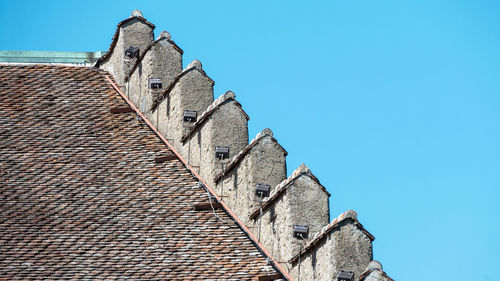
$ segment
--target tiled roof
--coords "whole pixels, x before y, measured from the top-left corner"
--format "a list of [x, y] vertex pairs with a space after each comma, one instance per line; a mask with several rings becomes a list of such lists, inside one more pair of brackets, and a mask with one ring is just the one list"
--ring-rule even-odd
[[110, 56], [114, 49], [117, 43], [119, 37], [120, 31], [121, 26], [130, 21], [134, 19], [136, 19], [144, 23], [154, 29], [155, 25], [139, 15], [135, 15], [133, 14], [132, 16], [118, 23], [117, 28], [114, 35], [112, 39], [112, 42], [109, 49], [107, 53], [98, 59], [95, 65], [97, 67], [101, 65], [101, 63], [105, 61]]
[[227, 209], [195, 210], [194, 205], [210, 203], [208, 193], [174, 153], [133, 111], [122, 109], [128, 106], [105, 79], [106, 73], [98, 69], [57, 66], [0, 66], [0, 179], [2, 186], [0, 193], [0, 279], [114, 279], [118, 278], [176, 280], [246, 280], [278, 272], [266, 262], [266, 257], [232, 217]]
[[348, 210], [340, 215], [336, 218], [330, 223], [324, 227], [317, 233], [314, 236], [303, 248], [302, 251], [291, 259], [290, 262], [294, 262], [301, 256], [307, 252], [325, 238], [326, 238], [328, 234], [339, 226], [341, 222], [345, 221], [345, 220], [349, 219], [353, 220], [356, 225], [368, 236], [371, 241], [372, 241], [376, 238], [368, 232], [361, 224], [357, 219], [357, 213], [352, 210]]
[[273, 132], [268, 128], [267, 128], [262, 131], [258, 133], [254, 139], [241, 151], [236, 155], [235, 155], [231, 161], [224, 170], [215, 177], [214, 181], [217, 182], [226, 174], [230, 172], [248, 153], [252, 148], [258, 144], [260, 140], [262, 140], [265, 136], [269, 136], [282, 150], [285, 156], [287, 155], [287, 151], [281, 146], [273, 136]]
[[[304, 164], [303, 164], [293, 172], [292, 175], [277, 185], [273, 191], [271, 191], [270, 196], [263, 202], [262, 206], [262, 210], [266, 209], [277, 199], [284, 193], [290, 184], [291, 184], [302, 175], [308, 175], [321, 186], [322, 190], [331, 197], [331, 194], [327, 191], [325, 187], [321, 185], [319, 181], [312, 173], [308, 167]], [[257, 217], [260, 211], [260, 207], [259, 209], [254, 210], [251, 214], [249, 218], [253, 219]]]
[[232, 91], [228, 91], [222, 95], [213, 102], [200, 116], [195, 124], [182, 136], [181, 141], [184, 142], [204, 123], [207, 121], [210, 116], [214, 113], [216, 109], [227, 101], [233, 100], [236, 104], [241, 110], [247, 120], [251, 119], [242, 108], [240, 103], [235, 100], [235, 95]]

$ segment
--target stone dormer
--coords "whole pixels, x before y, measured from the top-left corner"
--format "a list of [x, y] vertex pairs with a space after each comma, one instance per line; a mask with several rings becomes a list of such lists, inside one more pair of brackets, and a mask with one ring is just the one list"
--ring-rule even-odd
[[[183, 146], [183, 152], [190, 166], [198, 170], [200, 174], [208, 184], [215, 187], [214, 180], [215, 176], [223, 170], [233, 156], [245, 148], [248, 143], [248, 129], [247, 124], [249, 117], [242, 108], [240, 103], [236, 101], [234, 92], [228, 91], [212, 103], [199, 117], [196, 123], [185, 133], [181, 139]], [[229, 148], [229, 153], [228, 158], [219, 159], [215, 157], [216, 147], [225, 147]], [[224, 193], [223, 189], [217, 189], [219, 196], [224, 197]]]
[[[155, 25], [147, 21], [139, 10], [134, 10], [132, 14], [128, 19], [124, 20], [117, 25], [117, 28], [108, 52], [97, 61], [95, 66], [102, 68], [111, 73], [120, 87], [124, 87], [125, 77], [139, 58], [140, 54], [144, 52], [145, 48], [154, 41], [154, 32]], [[138, 53], [132, 57], [126, 56], [126, 50], [131, 47], [138, 48]]]
[[[213, 90], [214, 82], [205, 72], [200, 61], [194, 59], [185, 69], [180, 72], [164, 90], [156, 101], [152, 104], [152, 111], [158, 120], [158, 129], [184, 157], [188, 158], [181, 140], [182, 136], [198, 123], [196, 122], [200, 117], [204, 110], [208, 108], [213, 102]], [[194, 112], [194, 117], [187, 119], [183, 117], [186, 110]]]
[[255, 194], [256, 184], [263, 184], [270, 185], [271, 191], [281, 182], [286, 179], [286, 158], [287, 152], [277, 141], [273, 136], [273, 132], [269, 129], [264, 129], [251, 141], [249, 145], [232, 158], [224, 170], [215, 177], [216, 186], [218, 190], [224, 189], [225, 201], [241, 219], [245, 224], [249, 225], [249, 218], [250, 212], [259, 207], [260, 201], [266, 198], [260, 198]]
[[153, 114], [152, 108], [154, 104], [162, 100], [163, 96], [161, 95], [164, 90], [182, 70], [182, 56], [183, 52], [175, 43], [168, 32], [163, 31], [158, 38], [147, 47], [132, 67], [130, 71], [125, 78], [127, 88], [126, 93], [129, 98], [137, 107], [156, 126], [158, 125], [157, 114]]
[[[303, 164], [286, 179], [286, 151], [275, 139], [270, 129], [265, 129], [248, 143], [248, 117], [232, 91], [228, 91], [214, 101], [213, 88], [214, 82], [204, 71], [201, 62], [195, 60], [182, 70], [182, 51], [172, 40], [168, 32], [163, 32], [153, 41], [154, 25], [145, 20], [137, 10], [131, 17], [119, 23], [109, 51], [97, 61], [96, 65], [110, 72], [132, 104], [160, 135], [166, 139], [196, 174], [218, 194], [219, 205], [227, 205], [280, 264], [297, 279], [304, 280], [335, 280], [340, 270], [354, 271], [356, 280], [361, 277], [368, 281], [386, 276], [380, 268], [365, 269], [372, 259], [372, 242], [374, 238], [358, 221], [355, 211], [348, 211], [329, 223], [329, 194], [307, 167]], [[293, 238], [293, 225], [308, 226], [309, 236], [304, 239]], [[258, 197], [255, 192], [257, 184], [269, 186], [270, 195]], [[156, 88], [148, 86], [151, 78], [160, 78], [162, 86]], [[136, 55], [130, 56], [126, 55], [129, 46], [136, 48]]]
[[250, 215], [249, 219], [253, 222], [252, 229], [260, 236], [260, 240], [272, 253], [278, 261], [289, 267], [289, 261], [298, 253], [303, 240], [299, 240], [293, 237], [293, 225], [303, 225], [308, 226], [310, 235], [319, 232], [329, 221], [329, 207], [328, 200], [330, 195], [311, 172], [307, 166], [301, 165], [291, 176], [279, 184], [271, 193], [268, 199], [264, 200], [261, 208], [256, 208]]
[[372, 261], [372, 242], [375, 238], [358, 222], [356, 212], [349, 210], [339, 216], [314, 235], [310, 240], [306, 242], [300, 253], [297, 252], [290, 261], [292, 268], [291, 272], [294, 277], [298, 279], [299, 275], [299, 263], [300, 265], [300, 280], [335, 280], [341, 270], [350, 271], [354, 272], [355, 280], [357, 280], [365, 271], [366, 266]]

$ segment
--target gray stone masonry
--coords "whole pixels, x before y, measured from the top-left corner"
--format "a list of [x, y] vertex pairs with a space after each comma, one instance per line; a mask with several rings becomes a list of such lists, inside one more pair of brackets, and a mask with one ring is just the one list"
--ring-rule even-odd
[[100, 62], [100, 67], [111, 73], [120, 87], [124, 87], [125, 77], [126, 77], [138, 58], [129, 59], [125, 57], [125, 51], [128, 47], [133, 46], [139, 47], [140, 53], [146, 49], [148, 45], [152, 43], [154, 38], [153, 29], [154, 31], [154, 25], [150, 24], [142, 18], [142, 14], [134, 12], [130, 18], [120, 23], [116, 35], [118, 37], [116, 41], [112, 43], [112, 49], [108, 50], [111, 52], [103, 62]]
[[300, 244], [305, 242], [293, 237], [293, 225], [307, 225], [309, 228], [309, 235], [319, 232], [329, 221], [329, 209], [328, 200], [330, 195], [320, 184], [305, 165], [301, 165], [292, 175], [275, 188], [268, 200], [264, 202], [263, 207], [262, 218], [258, 209], [252, 213], [253, 224], [251, 228], [256, 235], [260, 237], [260, 241], [282, 265], [291, 270], [290, 259], [298, 253]]
[[[164, 31], [145, 51], [146, 52], [137, 64], [132, 70], [126, 83], [126, 93], [129, 98], [146, 117], [158, 128], [157, 114], [151, 110], [154, 102], [164, 100], [161, 94], [182, 70], [182, 51], [171, 41], [169, 33]], [[162, 89], [151, 89], [149, 86], [149, 78], [162, 78]]]
[[271, 129], [264, 129], [251, 141], [249, 145], [233, 158], [224, 172], [219, 174], [216, 179], [216, 187], [218, 191], [224, 189], [224, 201], [246, 225], [251, 225], [249, 218], [250, 213], [260, 206], [261, 199], [255, 195], [255, 190], [257, 183], [269, 184], [271, 187], [271, 191], [281, 182], [286, 179], [286, 152], [273, 136]]
[[158, 129], [170, 142], [187, 161], [189, 157], [181, 141], [182, 136], [197, 123], [193, 122], [183, 122], [183, 116], [184, 110], [193, 110], [197, 112], [198, 118], [213, 102], [213, 80], [209, 78], [203, 70], [201, 62], [197, 60], [192, 62], [174, 79], [172, 84], [167, 88], [161, 101], [154, 111], [155, 115], [158, 120]]
[[[214, 178], [217, 174], [221, 172], [223, 167], [228, 164], [231, 158], [245, 147], [248, 143], [248, 130], [247, 123], [249, 118], [235, 99], [235, 93], [228, 91], [211, 104], [198, 119], [194, 126], [183, 136], [182, 141], [184, 146], [183, 150], [183, 156], [189, 163], [193, 167], [198, 170], [200, 175], [210, 186], [215, 187]], [[221, 160], [215, 158], [215, 146], [222, 146], [229, 147], [229, 158]], [[224, 196], [223, 189], [215, 189], [219, 196]]]
[[381, 263], [375, 260], [374, 260], [369, 263], [369, 264], [366, 269], [365, 273], [358, 279], [361, 281], [395, 281], [387, 275], [383, 270], [382, 265]]
[[291, 262], [293, 267], [291, 273], [295, 279], [299, 279], [299, 263], [300, 265], [300, 280], [335, 280], [340, 270], [346, 270], [355, 272], [355, 281], [365, 272], [366, 267], [372, 260], [372, 244], [373, 236], [366, 231], [356, 219], [356, 213], [353, 211], [348, 211], [336, 219], [313, 237], [304, 247], [299, 259], [297, 254]]
[[[339, 270], [349, 270], [355, 272], [355, 280], [368, 281], [393, 281], [384, 273], [380, 264], [372, 260], [372, 242], [374, 237], [366, 231], [358, 221], [355, 211], [347, 211], [329, 223], [329, 194], [307, 167], [303, 164], [286, 179], [286, 159], [287, 153], [275, 139], [270, 129], [264, 129], [248, 144], [248, 116], [237, 101], [233, 92], [229, 91], [214, 101], [213, 90], [214, 82], [204, 71], [200, 62], [195, 60], [182, 70], [182, 50], [172, 41], [168, 32], [162, 32], [157, 40], [153, 41], [154, 25], [143, 18], [139, 11], [134, 11], [131, 17], [119, 23], [109, 51], [95, 64], [111, 73], [121, 89], [155, 127], [173, 146], [188, 163], [234, 212], [259, 240], [273, 257], [297, 280], [300, 272], [300, 280], [336, 280]], [[270, 196], [262, 200], [254, 195], [257, 183], [268, 184], [272, 187]], [[302, 240], [293, 237], [293, 225], [305, 225], [309, 227], [309, 238]], [[216, 159], [215, 146], [229, 147], [229, 157], [225, 159]], [[131, 46], [140, 47], [139, 57], [131, 59], [125, 57], [125, 49]], [[185, 110], [197, 111], [196, 122], [184, 122], [183, 115]], [[162, 89], [149, 89], [149, 78], [162, 78]]]

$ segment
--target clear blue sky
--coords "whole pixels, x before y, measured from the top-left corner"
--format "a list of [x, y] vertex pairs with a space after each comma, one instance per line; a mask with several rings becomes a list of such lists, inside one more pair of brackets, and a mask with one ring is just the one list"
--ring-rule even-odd
[[118, 22], [128, 17], [133, 9], [140, 9], [146, 18], [157, 26], [156, 35], [163, 30], [169, 31], [174, 41], [185, 51], [184, 66], [194, 59], [201, 60], [207, 73], [215, 80], [215, 96], [232, 89], [250, 117], [250, 138], [268, 126], [288, 152], [289, 173], [305, 162], [331, 193], [331, 213], [333, 217], [348, 209], [356, 209], [360, 220], [375, 237], [374, 258], [382, 262], [386, 271], [397, 280], [499, 280], [500, 244], [500, 41], [500, 1], [424, 0], [294, 1], [4, 1], [0, 3], [0, 50], [107, 51]]

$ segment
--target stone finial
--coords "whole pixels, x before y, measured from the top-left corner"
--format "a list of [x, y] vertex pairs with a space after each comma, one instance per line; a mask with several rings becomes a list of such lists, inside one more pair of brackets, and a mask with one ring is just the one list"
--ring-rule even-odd
[[348, 210], [343, 213], [344, 214], [339, 215], [338, 220], [341, 221], [348, 218], [355, 219], [357, 219], [357, 213], [353, 210]]
[[162, 31], [158, 37], [157, 40], [164, 38], [166, 38], [168, 40], [172, 39], [171, 38], [171, 37], [170, 33], [166, 31]]
[[142, 12], [136, 9], [132, 12], [132, 13], [130, 17], [130, 18], [135, 17], [143, 17], [143, 16]]
[[263, 135], [267, 135], [271, 137], [273, 137], [273, 133], [271, 129], [270, 128], [266, 128], [262, 130], [261, 134]]
[[292, 177], [295, 177], [303, 173], [310, 173], [310, 169], [304, 164], [303, 164], [298, 167], [300, 168], [298, 168], [292, 173]]
[[366, 269], [366, 271], [370, 271], [377, 270], [383, 271], [382, 265], [379, 261], [375, 260], [372, 260], [368, 265]]
[[193, 61], [186, 67], [184, 71], [188, 70], [192, 68], [197, 68], [198, 70], [202, 70], [202, 64], [199, 60], [195, 60]]
[[273, 137], [273, 133], [271, 129], [267, 128], [266, 128], [257, 134], [255, 138], [251, 140], [250, 145], [253, 144], [265, 136], [268, 136]]
[[[273, 133], [271, 129], [267, 128], [265, 128], [255, 136], [255, 138], [251, 140], [249, 145], [255, 144], [258, 140], [259, 141], [262, 137], [267, 136], [273, 137]], [[230, 91], [228, 91], [228, 93], [231, 92], [234, 96], [234, 93]], [[235, 156], [235, 157], [236, 158], [238, 155]]]
[[234, 92], [230, 91], [228, 91], [223, 95], [223, 99], [224, 101], [228, 99], [235, 99], [236, 95], [235, 96]]

